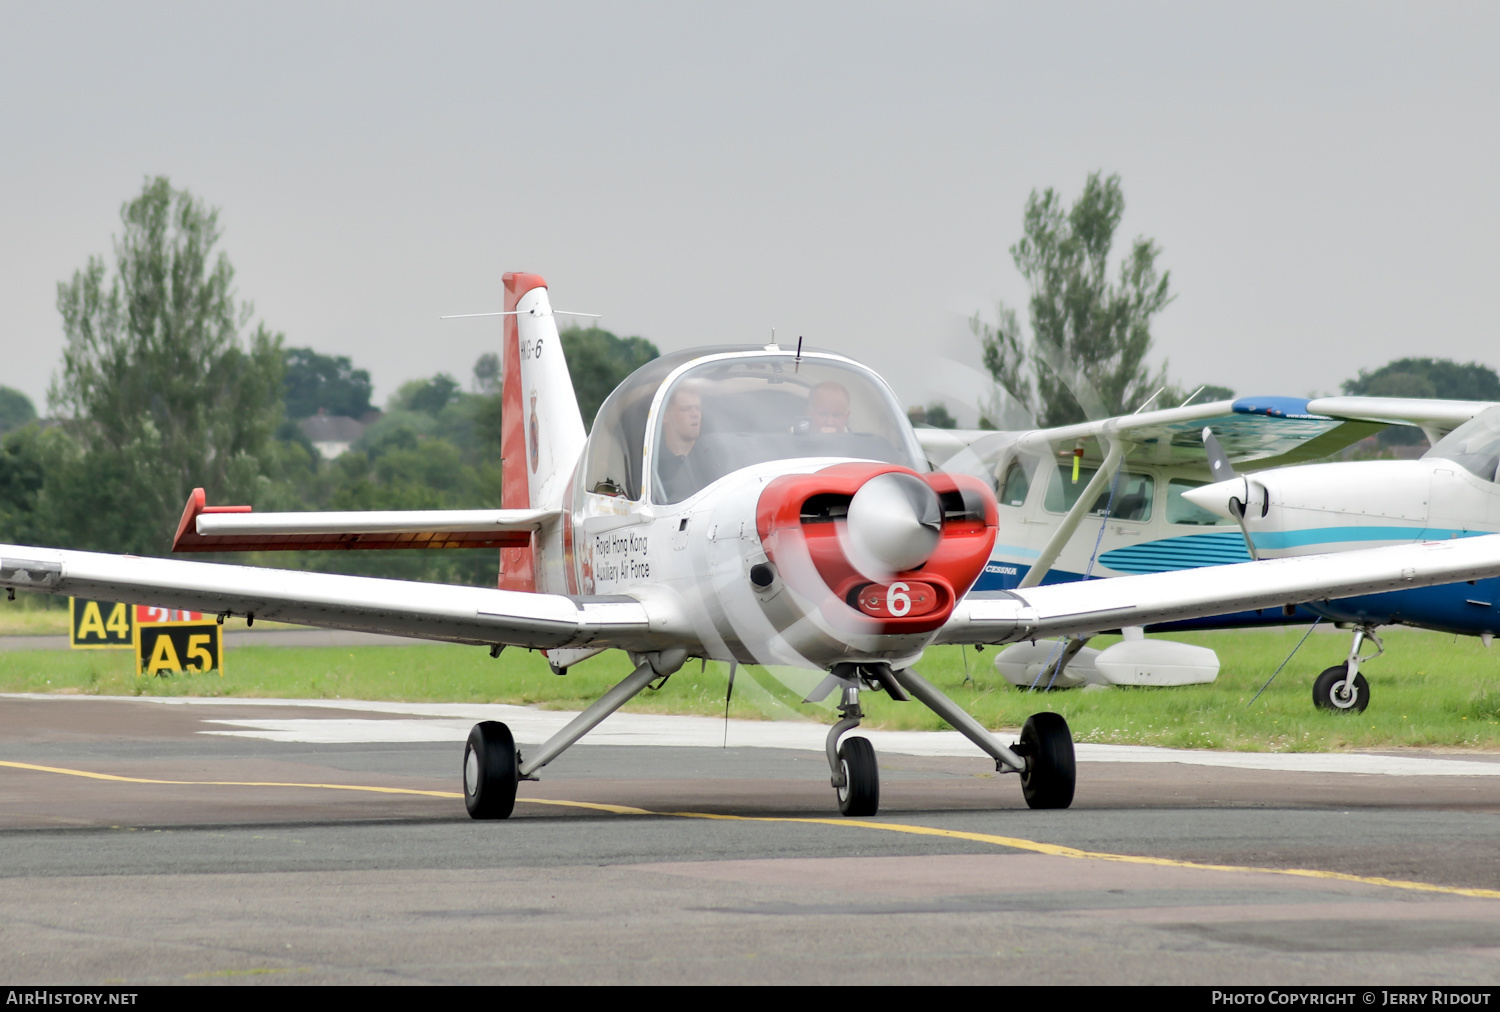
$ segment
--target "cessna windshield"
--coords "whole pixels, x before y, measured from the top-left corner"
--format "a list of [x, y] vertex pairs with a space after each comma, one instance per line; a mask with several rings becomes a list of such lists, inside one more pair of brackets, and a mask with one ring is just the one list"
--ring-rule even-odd
[[827, 357], [779, 355], [731, 356], [693, 366], [676, 377], [669, 388], [658, 395], [650, 457], [652, 500], [661, 504], [681, 501], [727, 473], [758, 463], [791, 458], [851, 458], [887, 462], [925, 472], [926, 464], [904, 415], [886, 386], [863, 369]]
[[1492, 407], [1480, 413], [1441, 439], [1424, 454], [1424, 458], [1437, 458], [1451, 461], [1478, 477], [1488, 481], [1496, 481], [1500, 460], [1500, 407]]

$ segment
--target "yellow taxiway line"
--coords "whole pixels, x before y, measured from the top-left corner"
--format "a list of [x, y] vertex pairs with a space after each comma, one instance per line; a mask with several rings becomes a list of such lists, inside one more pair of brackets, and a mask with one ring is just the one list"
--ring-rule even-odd
[[[1500, 890], [1460, 887], [1312, 869], [1222, 865], [1146, 856], [1091, 851], [1021, 838], [918, 825], [840, 818], [754, 816], [674, 811], [659, 811], [603, 803], [518, 797], [518, 803], [574, 808], [621, 815], [817, 825], [963, 840], [1064, 858], [1094, 860], [1161, 867], [1224, 872], [1278, 875], [1372, 885], [1411, 891], [1500, 900]], [[225, 786], [301, 788], [340, 790], [459, 799], [462, 793], [364, 785], [313, 783], [168, 780], [123, 776], [0, 760], [0, 767], [5, 767], [116, 782], [164, 785]]]

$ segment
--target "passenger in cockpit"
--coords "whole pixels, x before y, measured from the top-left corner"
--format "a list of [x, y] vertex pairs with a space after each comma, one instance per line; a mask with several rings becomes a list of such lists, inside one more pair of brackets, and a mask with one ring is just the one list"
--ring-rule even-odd
[[689, 386], [679, 386], [671, 395], [664, 416], [656, 470], [661, 486], [662, 495], [658, 496], [659, 501], [678, 502], [706, 486], [708, 480], [698, 443], [702, 422], [702, 403], [700, 394]]

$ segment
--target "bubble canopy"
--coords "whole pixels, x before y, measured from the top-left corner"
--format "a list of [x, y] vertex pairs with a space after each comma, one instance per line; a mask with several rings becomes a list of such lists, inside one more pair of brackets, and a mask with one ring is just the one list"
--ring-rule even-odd
[[628, 377], [602, 405], [595, 419], [584, 464], [582, 491], [664, 503], [680, 501], [725, 474], [756, 463], [789, 458], [848, 458], [881, 461], [925, 472], [925, 458], [892, 392], [876, 374], [855, 362], [828, 353], [775, 351], [754, 347], [687, 350], [654, 360]]

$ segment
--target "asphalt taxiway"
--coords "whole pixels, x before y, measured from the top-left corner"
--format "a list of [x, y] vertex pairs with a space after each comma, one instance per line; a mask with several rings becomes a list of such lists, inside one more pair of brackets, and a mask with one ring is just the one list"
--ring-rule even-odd
[[474, 719], [507, 719], [523, 743], [537, 740], [568, 715], [518, 708], [359, 703], [6, 696], [0, 708], [0, 976], [29, 983], [177, 982], [534, 983], [578, 982], [1495, 984], [1500, 981], [1500, 755], [1223, 756], [1081, 746], [1078, 800], [1067, 812], [1028, 811], [1016, 783], [951, 735], [872, 735], [881, 759], [882, 809], [875, 819], [843, 820], [836, 813], [817, 725], [732, 724], [702, 719], [619, 714], [525, 785], [512, 820], [472, 823], [458, 793], [459, 742]]

